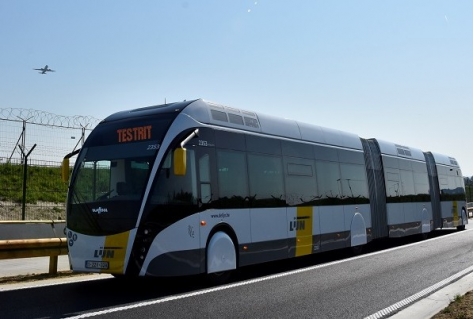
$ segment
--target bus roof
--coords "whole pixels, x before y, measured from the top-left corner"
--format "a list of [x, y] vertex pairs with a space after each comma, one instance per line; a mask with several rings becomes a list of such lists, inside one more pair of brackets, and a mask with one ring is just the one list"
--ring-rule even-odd
[[[107, 117], [103, 122], [128, 119], [132, 117], [151, 116], [170, 112], [183, 113], [193, 118], [200, 123], [265, 134], [287, 138], [355, 149], [362, 150], [362, 145], [359, 135], [333, 129], [266, 114], [227, 106], [202, 99], [194, 99], [189, 101], [175, 102], [127, 110], [115, 113]], [[424, 155], [422, 150], [376, 139], [383, 154], [425, 161]], [[437, 163], [456, 167], [460, 167], [455, 159], [442, 154], [432, 153]]]
[[436, 164], [441, 164], [452, 167], [460, 168], [460, 167], [456, 159], [452, 157], [445, 155], [431, 152], [435, 160]]
[[376, 139], [379, 145], [381, 153], [387, 155], [395, 156], [405, 158], [409, 158], [422, 161], [426, 161], [422, 150], [420, 149], [410, 147], [385, 141], [384, 140]]
[[337, 130], [309, 124], [256, 112], [233, 108], [199, 99], [188, 105], [182, 112], [202, 123], [225, 127], [277, 136], [338, 146], [362, 150], [362, 145], [358, 135]]

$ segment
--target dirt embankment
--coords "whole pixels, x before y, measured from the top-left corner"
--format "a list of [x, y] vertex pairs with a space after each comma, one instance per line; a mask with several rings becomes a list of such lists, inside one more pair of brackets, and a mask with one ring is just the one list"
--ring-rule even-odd
[[[25, 220], [65, 220], [65, 203], [38, 202], [35, 204], [25, 204]], [[18, 203], [6, 201], [0, 201], [0, 220], [3, 221], [11, 220], [13, 221], [18, 220], [22, 220], [23, 214], [23, 208], [21, 203]]]

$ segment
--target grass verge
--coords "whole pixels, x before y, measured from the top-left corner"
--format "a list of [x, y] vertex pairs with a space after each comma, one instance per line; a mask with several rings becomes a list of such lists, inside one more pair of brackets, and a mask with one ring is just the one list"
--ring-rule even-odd
[[456, 295], [451, 303], [444, 309], [436, 315], [430, 319], [464, 319], [473, 318], [473, 292], [472, 290], [464, 295]]

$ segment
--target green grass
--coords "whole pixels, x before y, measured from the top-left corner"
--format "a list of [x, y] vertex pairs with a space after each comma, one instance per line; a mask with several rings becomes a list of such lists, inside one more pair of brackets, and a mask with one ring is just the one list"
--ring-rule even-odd
[[[60, 167], [55, 167], [28, 166], [27, 173], [26, 203], [36, 203], [39, 201], [59, 203], [66, 201], [67, 185], [60, 179]], [[23, 199], [23, 165], [13, 164], [5, 163], [7, 164], [0, 164], [0, 201], [11, 201], [21, 203]]]

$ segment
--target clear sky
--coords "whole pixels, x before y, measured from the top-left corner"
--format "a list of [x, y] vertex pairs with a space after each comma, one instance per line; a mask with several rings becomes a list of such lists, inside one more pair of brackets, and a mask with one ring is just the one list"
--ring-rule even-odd
[[[167, 102], [201, 98], [234, 107], [261, 112], [351, 132], [366, 138], [373, 137], [458, 158], [465, 176], [473, 176], [473, 5], [471, 0], [306, 0], [294, 1], [272, 0], [249, 1], [245, 0], [146, 0], [138, 1], [100, 0], [41, 0], [2, 0], [0, 4], [0, 108], [17, 108], [34, 109], [67, 116], [80, 115], [102, 118], [117, 111]], [[44, 75], [32, 70], [46, 64], [57, 72]]]

